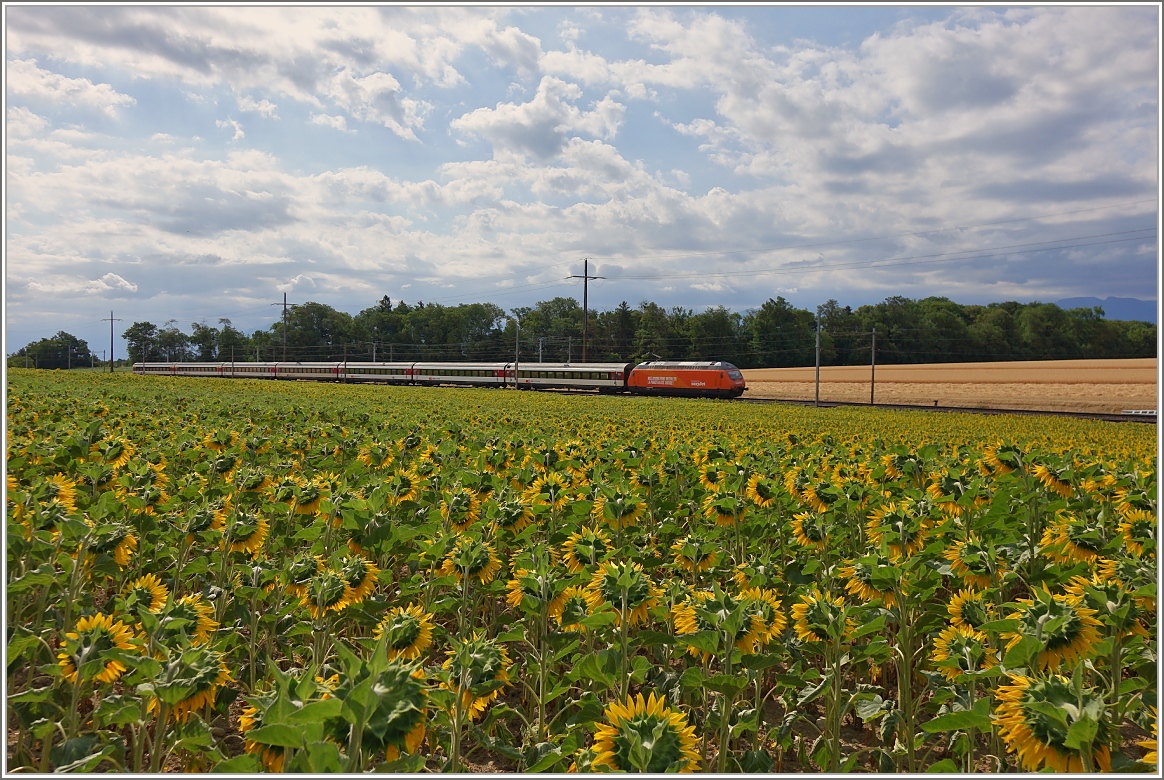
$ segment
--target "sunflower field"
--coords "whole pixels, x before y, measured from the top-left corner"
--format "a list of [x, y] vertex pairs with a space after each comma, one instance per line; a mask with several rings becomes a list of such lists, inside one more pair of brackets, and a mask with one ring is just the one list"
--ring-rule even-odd
[[1157, 482], [1155, 426], [1043, 418], [746, 405], [712, 401], [552, 395], [508, 390], [403, 388], [10, 370], [7, 379], [6, 482], [6, 771], [453, 772], [1157, 771]]

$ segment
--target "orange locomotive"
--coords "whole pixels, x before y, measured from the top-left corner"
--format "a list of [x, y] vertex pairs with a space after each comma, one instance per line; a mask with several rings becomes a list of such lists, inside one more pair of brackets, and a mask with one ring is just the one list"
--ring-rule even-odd
[[631, 372], [626, 385], [628, 391], [638, 394], [651, 395], [717, 397], [733, 398], [741, 396], [746, 389], [746, 384], [742, 374], [733, 364], [723, 362], [673, 361], [649, 361], [637, 365]]

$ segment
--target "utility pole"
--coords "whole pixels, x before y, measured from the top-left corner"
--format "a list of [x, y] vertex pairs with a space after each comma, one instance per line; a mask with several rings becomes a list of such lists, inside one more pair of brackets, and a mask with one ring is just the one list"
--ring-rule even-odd
[[[288, 304], [286, 291], [283, 295], [282, 310], [283, 342], [283, 355], [282, 360], [286, 363], [287, 339], [287, 312]], [[270, 304], [276, 306], [281, 305], [278, 303]], [[293, 303], [290, 306], [299, 305]]]
[[584, 260], [584, 271], [583, 275], [573, 275], [566, 278], [582, 278], [584, 282], [584, 311], [582, 341], [582, 363], [587, 362], [587, 337], [588, 315], [588, 281], [591, 279], [605, 279], [605, 277], [599, 276], [590, 276], [588, 272], [588, 256]]
[[376, 343], [374, 340], [372, 343], [372, 362], [374, 363], [376, 362], [375, 358], [376, 352]]
[[121, 319], [114, 319], [114, 313], [111, 309], [109, 320], [110, 324], [110, 340], [109, 361], [110, 373], [114, 373], [114, 321], [121, 321]]
[[520, 329], [520, 320], [514, 317], [515, 327], [515, 348], [514, 371], [515, 389], [519, 389], [518, 379], [519, 357]]
[[820, 369], [820, 313], [818, 306], [816, 321], [815, 354], [815, 364], [816, 368], [815, 375], [815, 395], [814, 406], [819, 407]]
[[539, 358], [538, 361], [540, 365], [543, 361], [542, 359], [542, 355], [543, 343], [544, 337], [539, 337], [538, 342], [538, 354]]
[[871, 360], [871, 377], [870, 400], [870, 405], [873, 405], [874, 401], [875, 375], [875, 360], [876, 338], [876, 330], [873, 326], [872, 333]]

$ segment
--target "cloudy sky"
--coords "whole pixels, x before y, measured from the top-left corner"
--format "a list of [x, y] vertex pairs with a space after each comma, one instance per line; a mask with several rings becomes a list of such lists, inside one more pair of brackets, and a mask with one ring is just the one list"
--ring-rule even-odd
[[592, 308], [652, 300], [665, 306], [752, 308], [778, 294], [807, 309], [831, 298], [853, 307], [888, 297], [942, 295], [962, 303], [1116, 296], [1155, 299], [1158, 286], [1159, 6], [1122, 7], [786, 7], [408, 8], [47, 7], [6, 5], [6, 332], [8, 352], [63, 328], [102, 349], [113, 309], [120, 331], [135, 321], [215, 324], [224, 316], [248, 332], [277, 320], [277, 301], [321, 301], [353, 314], [381, 299], [456, 303], [490, 301], [508, 309], [561, 295], [581, 299], [583, 258], [590, 258]]

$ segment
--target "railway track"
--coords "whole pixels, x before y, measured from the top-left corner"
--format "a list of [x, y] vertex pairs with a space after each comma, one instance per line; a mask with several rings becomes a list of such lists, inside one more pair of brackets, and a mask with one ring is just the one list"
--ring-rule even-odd
[[[994, 415], [1005, 414], [1032, 416], [1054, 416], [1115, 422], [1128, 422], [1157, 424], [1157, 414], [1131, 414], [1088, 412], [1078, 412], [1047, 410], [1007, 409], [976, 407], [933, 406], [902, 404], [894, 404], [834, 401], [820, 401], [818, 407], [857, 407], [899, 410], [941, 412], [953, 412]], [[808, 406], [818, 405], [813, 401], [800, 399], [766, 398], [738, 398], [734, 402], [755, 404], [784, 403]]]

